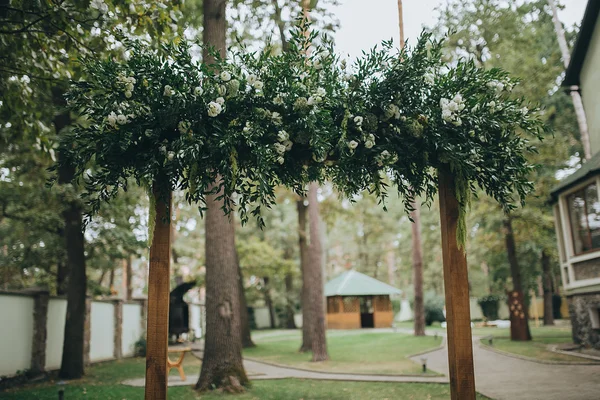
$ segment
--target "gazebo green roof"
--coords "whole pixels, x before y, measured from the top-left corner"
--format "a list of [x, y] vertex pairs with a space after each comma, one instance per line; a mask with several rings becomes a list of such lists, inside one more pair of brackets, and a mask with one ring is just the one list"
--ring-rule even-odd
[[556, 202], [560, 194], [591, 177], [600, 174], [600, 152], [599, 152], [581, 166], [577, 171], [565, 178], [556, 186], [551, 191], [551, 198], [552, 202]]
[[379, 295], [384, 295], [401, 294], [402, 291], [390, 285], [368, 276], [353, 270], [349, 270], [326, 283], [325, 288], [325, 297], [336, 296], [356, 296]]

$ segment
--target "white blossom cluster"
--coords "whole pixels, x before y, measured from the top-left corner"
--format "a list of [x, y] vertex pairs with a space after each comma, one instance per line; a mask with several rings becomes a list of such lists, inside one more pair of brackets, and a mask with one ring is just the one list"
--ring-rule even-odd
[[401, 115], [401, 112], [398, 106], [394, 104], [390, 104], [385, 110], [384, 115], [386, 119], [390, 119], [392, 118], [396, 119], [400, 119]]
[[442, 118], [445, 122], [450, 123], [456, 126], [462, 126], [462, 121], [459, 115], [461, 111], [463, 111], [465, 107], [464, 101], [461, 94], [457, 93], [452, 100], [443, 97], [440, 101], [440, 105], [442, 109]]
[[392, 154], [387, 150], [383, 150], [380, 154], [375, 157], [378, 166], [381, 167], [384, 165], [394, 164], [398, 160], [398, 156], [396, 154]]
[[181, 134], [191, 134], [192, 132], [191, 128], [191, 124], [189, 121], [185, 120], [186, 121], [180, 121], [178, 124], [178, 130], [179, 130]]
[[275, 143], [274, 146], [275, 150], [279, 156], [278, 155], [277, 161], [280, 165], [284, 163], [284, 159], [283, 155], [284, 155], [286, 151], [290, 151], [292, 149], [293, 143], [290, 139], [289, 134], [284, 130], [279, 130], [277, 137], [278, 143]]
[[122, 86], [124, 90], [124, 94], [126, 98], [131, 98], [133, 93], [135, 82], [136, 84], [136, 79], [133, 77], [128, 77], [122, 74], [120, 74], [117, 78], [118, 83]]

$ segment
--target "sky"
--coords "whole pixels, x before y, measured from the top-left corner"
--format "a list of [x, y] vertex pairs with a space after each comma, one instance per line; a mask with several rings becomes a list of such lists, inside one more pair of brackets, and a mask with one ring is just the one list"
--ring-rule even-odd
[[[337, 50], [343, 55], [349, 54], [351, 59], [359, 56], [362, 50], [370, 49], [383, 40], [394, 39], [395, 43], [398, 43], [399, 30], [397, 0], [340, 0], [340, 5], [332, 8], [340, 22], [340, 29], [334, 34]], [[439, 5], [446, 3], [446, 0], [403, 0], [403, 7], [405, 38], [413, 44], [425, 25], [432, 27], [437, 19], [435, 8]], [[565, 9], [559, 12], [559, 17], [564, 24], [568, 25], [579, 24], [582, 20], [587, 0], [562, 0], [561, 3], [565, 4]]]

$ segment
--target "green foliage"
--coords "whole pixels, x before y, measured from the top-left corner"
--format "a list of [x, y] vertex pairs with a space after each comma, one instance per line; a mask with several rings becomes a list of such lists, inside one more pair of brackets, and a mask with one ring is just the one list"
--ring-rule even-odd
[[140, 357], [145, 357], [146, 355], [146, 348], [147, 344], [146, 339], [143, 335], [135, 342], [134, 347], [134, 352], [135, 356]]
[[435, 292], [429, 291], [425, 293], [424, 299], [425, 321], [427, 326], [431, 326], [435, 322], [443, 322], [446, 320], [444, 314], [444, 308], [445, 300], [443, 296], [437, 295]]

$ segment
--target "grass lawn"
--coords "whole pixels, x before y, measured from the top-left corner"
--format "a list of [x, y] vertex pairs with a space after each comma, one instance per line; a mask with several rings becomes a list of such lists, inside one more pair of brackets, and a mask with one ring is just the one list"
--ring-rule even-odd
[[[222, 399], [239, 400], [378, 400], [388, 399], [444, 400], [449, 398], [449, 385], [439, 384], [377, 383], [353, 382], [343, 382], [285, 379], [286, 380], [255, 381], [247, 393], [240, 395], [231, 395], [216, 393], [198, 394], [190, 387], [169, 387], [169, 398], [179, 400], [203, 399], [208, 400]], [[137, 378], [144, 375], [145, 359], [129, 359], [94, 365], [88, 369], [86, 377], [78, 381], [69, 382], [65, 387], [65, 400], [135, 400], [143, 398], [144, 389], [120, 385], [120, 381], [130, 378]], [[0, 392], [0, 398], [4, 400], [54, 400], [58, 399], [56, 383], [48, 381]], [[186, 363], [186, 373], [197, 375], [200, 363], [191, 356]], [[483, 395], [477, 399], [487, 399]]]
[[358, 330], [352, 331], [336, 331], [332, 330], [327, 333], [328, 349], [331, 360], [320, 363], [311, 363], [311, 354], [297, 352], [301, 342], [301, 331], [284, 331], [279, 334], [275, 332], [267, 333], [260, 333], [252, 336], [258, 347], [244, 350], [244, 356], [251, 358], [300, 368], [320, 371], [354, 373], [399, 375], [404, 374], [421, 374], [421, 366], [407, 358], [411, 355], [438, 347], [441, 343], [441, 337], [415, 337], [411, 335], [396, 333], [366, 333]]
[[[524, 356], [533, 358], [544, 361], [558, 361], [575, 362], [588, 363], [593, 361], [587, 359], [553, 352], [547, 349], [548, 345], [570, 342], [570, 338], [550, 337], [545, 337], [541, 336], [536, 338], [534, 335], [533, 341], [523, 342], [512, 341], [508, 338], [498, 338], [494, 337], [493, 342], [493, 347], [499, 350]], [[487, 340], [482, 340], [482, 344], [489, 346]]]

